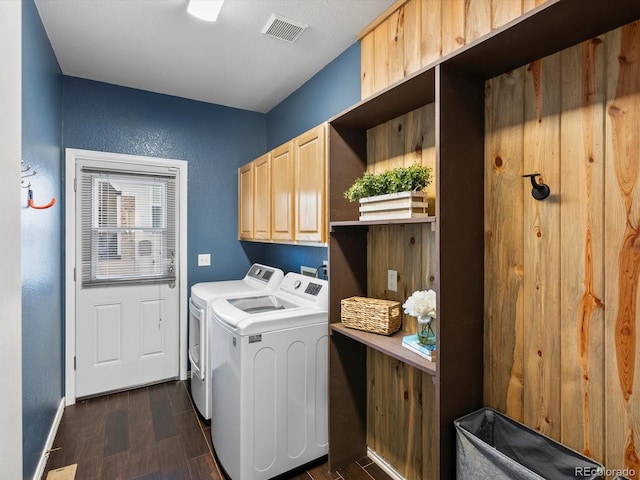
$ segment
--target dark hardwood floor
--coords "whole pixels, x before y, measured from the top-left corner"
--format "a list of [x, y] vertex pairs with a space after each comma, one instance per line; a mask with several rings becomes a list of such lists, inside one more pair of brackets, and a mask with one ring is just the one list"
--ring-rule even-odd
[[[197, 480], [202, 479], [227, 480], [214, 458], [211, 442], [210, 428], [197, 414], [192, 404], [185, 382], [175, 381], [81, 401], [65, 409], [43, 477], [45, 480], [49, 471], [71, 464], [77, 464], [76, 480], [149, 480], [153, 479], [174, 480]], [[295, 480], [390, 480], [389, 476], [368, 458], [363, 459], [337, 472], [329, 473], [326, 462], [315, 465], [307, 470], [289, 476]]]

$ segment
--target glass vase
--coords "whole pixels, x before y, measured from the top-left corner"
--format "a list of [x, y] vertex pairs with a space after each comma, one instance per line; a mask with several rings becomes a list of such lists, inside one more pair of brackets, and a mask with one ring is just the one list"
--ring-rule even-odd
[[418, 327], [418, 331], [417, 331], [419, 343], [424, 346], [436, 346], [436, 336], [435, 332], [433, 328], [433, 323], [435, 322], [435, 318], [429, 317], [417, 317]]

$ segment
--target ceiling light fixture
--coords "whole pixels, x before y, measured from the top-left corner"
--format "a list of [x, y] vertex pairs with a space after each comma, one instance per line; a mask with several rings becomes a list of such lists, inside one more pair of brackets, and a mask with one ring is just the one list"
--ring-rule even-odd
[[223, 4], [224, 0], [189, 0], [188, 8], [187, 9], [188, 13], [196, 17], [205, 21], [212, 22], [216, 21]]

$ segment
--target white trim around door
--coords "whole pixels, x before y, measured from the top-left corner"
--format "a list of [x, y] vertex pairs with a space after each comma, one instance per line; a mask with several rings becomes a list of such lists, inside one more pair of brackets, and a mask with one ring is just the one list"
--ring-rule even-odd
[[187, 161], [177, 160], [66, 148], [65, 153], [65, 345], [65, 389], [66, 405], [75, 404], [76, 397], [75, 359], [76, 355], [76, 325], [75, 310], [76, 300], [75, 283], [76, 221], [75, 168], [78, 160], [86, 160], [110, 163], [115, 167], [121, 165], [160, 166], [179, 169], [179, 213], [180, 223], [179, 234], [179, 349], [179, 378], [183, 380], [187, 379], [187, 357], [188, 353], [187, 330], [188, 319], [187, 286]]
[[0, 398], [0, 464], [3, 478], [16, 479], [23, 477], [23, 443], [22, 310], [21, 295], [22, 291], [21, 252], [23, 248], [28, 251], [29, 246], [21, 243], [21, 216], [23, 209], [24, 193], [20, 187], [22, 148], [22, 3], [0, 1], [0, 63], [4, 71], [0, 77], [0, 146], [0, 164], [2, 171], [0, 178], [0, 198], [2, 202], [0, 244], [2, 250], [0, 288], [2, 295], [2, 308], [0, 312], [0, 324], [2, 328], [0, 336], [0, 373], [6, 386]]

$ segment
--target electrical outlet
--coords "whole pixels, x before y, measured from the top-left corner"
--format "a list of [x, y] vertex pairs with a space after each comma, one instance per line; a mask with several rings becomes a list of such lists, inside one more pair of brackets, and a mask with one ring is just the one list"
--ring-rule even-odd
[[303, 275], [312, 277], [316, 277], [316, 273], [317, 273], [316, 269], [311, 267], [305, 266], [300, 266], [300, 273]]
[[198, 254], [198, 266], [210, 266], [211, 264], [211, 255], [209, 254]]
[[387, 288], [390, 292], [391, 291], [397, 292], [397, 272], [398, 271], [389, 269], [388, 274]]

